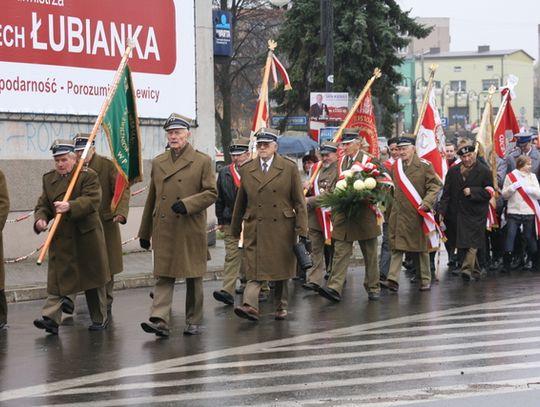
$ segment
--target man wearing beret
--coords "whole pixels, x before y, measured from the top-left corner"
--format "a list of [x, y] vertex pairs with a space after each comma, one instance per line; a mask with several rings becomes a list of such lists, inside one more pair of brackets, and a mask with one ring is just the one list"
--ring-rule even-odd
[[249, 145], [249, 139], [242, 138], [234, 141], [229, 148], [232, 161], [230, 165], [222, 168], [219, 173], [217, 181], [217, 187], [218, 195], [215, 206], [216, 215], [220, 231], [224, 232], [225, 255], [223, 285], [221, 290], [214, 291], [213, 295], [216, 300], [229, 305], [234, 305], [235, 284], [237, 279], [240, 275], [241, 267], [241, 251], [238, 245], [238, 239], [232, 236], [230, 225], [236, 197], [241, 180], [239, 169], [250, 158]]
[[140, 244], [142, 248], [148, 249], [152, 246], [154, 253], [154, 275], [156, 280], [153, 292], [153, 301], [150, 311], [149, 321], [141, 323], [143, 331], [162, 337], [169, 336], [169, 323], [174, 289], [176, 279], [186, 279], [185, 321], [184, 335], [199, 335], [203, 316], [203, 284], [202, 279], [207, 267], [207, 224], [206, 209], [215, 202], [217, 194], [215, 180], [210, 157], [194, 149], [188, 142], [191, 135], [189, 119], [174, 113], [166, 121], [164, 127], [166, 132], [169, 149], [152, 160], [150, 184], [139, 231]]
[[[394, 182], [394, 197], [389, 219], [389, 240], [391, 251], [390, 265], [386, 285], [391, 291], [398, 291], [403, 255], [410, 251], [415, 269], [420, 272], [421, 283], [419, 291], [428, 291], [431, 287], [431, 274], [428, 250], [428, 237], [435, 240], [438, 233], [434, 218], [431, 212], [441, 188], [441, 184], [430, 162], [419, 158], [415, 149], [415, 139], [410, 137], [400, 137], [397, 142], [400, 157], [394, 164], [392, 171]], [[431, 230], [427, 237], [424, 231], [424, 227]], [[432, 247], [435, 242], [431, 242]]]
[[[369, 300], [378, 300], [380, 295], [377, 238], [381, 233], [381, 228], [377, 221], [377, 217], [373, 209], [366, 203], [359, 203], [360, 208], [353, 218], [341, 213], [333, 213], [332, 218], [333, 227], [332, 236], [334, 240], [334, 256], [332, 262], [332, 271], [327, 283], [327, 287], [321, 287], [319, 294], [330, 301], [337, 302], [341, 301], [342, 293], [351, 256], [354, 241], [358, 241], [364, 258], [365, 267], [364, 284]], [[341, 141], [345, 154], [338, 164], [339, 174], [357, 164], [366, 162], [368, 158], [367, 154], [361, 151], [361, 142], [358, 129], [345, 129]]]
[[2, 234], [9, 212], [9, 199], [6, 180], [2, 171], [0, 171], [0, 330], [6, 326], [7, 320], [7, 302], [4, 289], [5, 281], [4, 259], [3, 252], [3, 243]]
[[485, 260], [486, 224], [488, 213], [489, 201], [494, 193], [492, 176], [489, 168], [477, 160], [477, 154], [473, 145], [466, 145], [459, 148], [458, 152], [461, 162], [451, 168], [446, 175], [443, 192], [440, 202], [440, 219], [455, 224], [455, 246], [458, 250], [458, 256], [462, 262], [461, 275], [465, 281], [481, 278], [484, 273]]
[[[107, 312], [110, 318], [112, 309], [114, 280], [114, 275], [123, 271], [123, 260], [121, 235], [119, 225], [127, 223], [127, 217], [129, 209], [129, 203], [130, 193], [129, 188], [125, 189], [119, 202], [115, 208], [111, 206], [115, 190], [116, 179], [118, 172], [116, 168], [111, 160], [96, 153], [94, 140], [89, 148], [85, 161], [85, 165], [95, 171], [98, 175], [102, 196], [99, 212], [100, 217], [104, 230], [108, 259], [110, 279], [106, 286], [107, 304]], [[79, 133], [74, 138], [74, 150], [80, 160], [89, 138], [89, 134]], [[62, 307], [63, 311], [69, 314], [73, 313], [74, 296], [65, 297]]]
[[34, 211], [35, 216], [34, 231], [40, 233], [46, 230], [50, 221], [58, 214], [64, 214], [52, 240], [49, 252], [47, 286], [48, 297], [42, 311], [42, 318], [34, 321], [36, 327], [54, 335], [58, 334], [58, 330], [61, 320], [63, 297], [84, 290], [92, 324], [88, 329], [92, 331], [103, 331], [108, 325], [105, 284], [110, 280], [103, 228], [99, 216], [99, 211], [101, 200], [101, 190], [97, 174], [89, 168], [83, 168], [76, 182], [69, 201], [62, 201], [71, 181], [72, 173], [77, 161], [72, 140], [57, 140], [51, 148], [55, 163], [55, 169], [44, 174], [43, 179], [43, 192], [38, 201]]
[[264, 280], [275, 281], [275, 297], [278, 303], [274, 316], [276, 320], [286, 319], [288, 312], [288, 280], [294, 277], [296, 272], [296, 261], [293, 248], [299, 238], [304, 241], [307, 237], [307, 212], [299, 170], [295, 163], [277, 154], [277, 135], [269, 129], [260, 129], [256, 135], [256, 145], [258, 156], [244, 164], [240, 169], [240, 173], [242, 181], [236, 198], [231, 225], [231, 234], [238, 239], [243, 229], [243, 266], [248, 281], [244, 293], [242, 305], [235, 308], [236, 316], [253, 321], [259, 320], [259, 294]]
[[307, 199], [309, 239], [312, 243], [312, 254], [313, 266], [308, 270], [307, 281], [301, 286], [308, 290], [312, 290], [318, 292], [322, 285], [325, 269], [325, 261], [324, 257], [325, 245], [330, 245], [332, 227], [331, 222], [329, 209], [320, 207], [317, 201], [323, 194], [333, 192], [337, 179], [337, 144], [331, 142], [327, 142], [321, 146], [320, 151], [321, 157], [321, 161], [313, 167], [318, 172], [312, 186], [309, 186]]

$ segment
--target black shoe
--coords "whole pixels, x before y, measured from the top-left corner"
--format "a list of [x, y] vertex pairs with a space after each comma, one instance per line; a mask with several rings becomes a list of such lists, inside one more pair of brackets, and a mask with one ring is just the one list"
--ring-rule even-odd
[[371, 301], [378, 301], [380, 298], [380, 294], [377, 292], [368, 292], [368, 299]]
[[491, 263], [488, 270], [496, 272], [501, 271], [503, 264], [502, 259], [494, 259]]
[[330, 273], [326, 272], [328, 273], [325, 273], [324, 278], [326, 280], [328, 280], [330, 276]]
[[183, 333], [185, 335], [198, 335], [202, 333], [201, 329], [201, 325], [193, 324], [188, 324], [184, 330]]
[[89, 331], [102, 331], [106, 329], [109, 324], [109, 319], [106, 319], [105, 321], [101, 323], [93, 322], [88, 328]]
[[510, 264], [510, 268], [513, 270], [519, 269], [523, 264], [523, 260], [522, 257], [516, 256], [512, 259], [512, 260]]
[[166, 325], [164, 321], [157, 322], [157, 323], [153, 322], [149, 321], [151, 322], [145, 322], [141, 323], [141, 327], [145, 332], [149, 333], [153, 333], [157, 336], [162, 337], [168, 337], [169, 335], [169, 329], [167, 325]]
[[62, 301], [61, 308], [62, 312], [66, 314], [72, 315], [74, 311], [74, 304], [72, 300], [68, 297], [62, 297]]
[[532, 271], [533, 267], [533, 262], [530, 260], [529, 260], [523, 265], [522, 270], [525, 271]]
[[341, 296], [338, 292], [331, 288], [330, 288], [321, 287], [318, 294], [329, 300], [335, 302], [340, 302], [341, 300]]
[[472, 281], [474, 281], [474, 279], [470, 273], [466, 272], [461, 272], [461, 276], [463, 280], [467, 282]]
[[457, 269], [451, 270], [451, 274], [455, 276], [460, 276], [462, 274], [460, 269], [459, 268], [455, 268]]
[[154, 299], [154, 295], [153, 291], [150, 291], [149, 293], [149, 297], [152, 299]]
[[47, 332], [53, 335], [58, 335], [58, 324], [54, 321], [50, 319], [44, 317], [43, 319], [37, 319], [33, 321], [34, 326], [40, 329], [44, 329]]
[[213, 296], [216, 300], [221, 302], [227, 305], [233, 305], [234, 303], [234, 299], [232, 295], [226, 291], [224, 290], [218, 290], [220, 291], [215, 291], [213, 292]]
[[302, 286], [304, 289], [313, 291], [317, 292], [320, 290], [320, 286], [318, 284], [311, 282], [307, 282], [303, 284], [302, 285]]
[[264, 302], [268, 301], [269, 293], [269, 291], [261, 291], [259, 294], [259, 302]]

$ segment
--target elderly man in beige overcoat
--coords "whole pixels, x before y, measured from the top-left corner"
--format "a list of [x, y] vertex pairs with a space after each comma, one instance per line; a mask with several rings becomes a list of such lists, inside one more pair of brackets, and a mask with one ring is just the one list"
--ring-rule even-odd
[[5, 293], [5, 272], [4, 267], [3, 244], [2, 234], [7, 218], [9, 211], [9, 199], [6, 180], [2, 171], [0, 171], [0, 329], [2, 329], [6, 326], [7, 320], [7, 303]]
[[[122, 242], [119, 224], [126, 224], [129, 210], [130, 188], [126, 187], [116, 207], [112, 209], [111, 205], [114, 195], [118, 171], [111, 160], [96, 153], [93, 141], [92, 145], [89, 149], [85, 161], [87, 166], [97, 172], [102, 193], [102, 198], [99, 212], [101, 221], [103, 225], [106, 243], [110, 277], [110, 281], [106, 284], [107, 304], [107, 311], [110, 317], [112, 308], [114, 281], [114, 275], [118, 274], [123, 271], [123, 261]], [[76, 154], [80, 158], [89, 138], [89, 134], [79, 133], [74, 138], [74, 146]]]
[[84, 290], [92, 323], [88, 329], [92, 331], [99, 331], [105, 329], [108, 323], [106, 308], [105, 284], [109, 281], [108, 264], [103, 229], [98, 213], [101, 200], [101, 191], [97, 175], [92, 169], [83, 168], [76, 182], [69, 202], [62, 201], [68, 188], [77, 159], [71, 140], [57, 140], [51, 147], [56, 169], [43, 174], [43, 191], [34, 210], [35, 219], [34, 232], [40, 233], [46, 230], [50, 221], [60, 212], [63, 216], [49, 248], [47, 287], [48, 298], [42, 310], [42, 318], [34, 321], [36, 327], [52, 334], [58, 334], [58, 326], [61, 322], [62, 297]]
[[200, 334], [203, 314], [203, 293], [202, 280], [207, 268], [207, 222], [206, 209], [215, 202], [217, 195], [216, 183], [210, 157], [194, 149], [188, 142], [191, 135], [189, 120], [173, 112], [164, 125], [170, 150], [158, 155], [152, 162], [151, 176], [148, 194], [141, 221], [139, 235], [141, 247], [148, 249], [152, 246], [154, 253], [154, 275], [156, 279], [149, 321], [141, 324], [143, 331], [162, 337], [169, 335], [169, 324], [175, 279], [186, 279], [185, 329], [184, 334], [191, 335]]
[[275, 315], [276, 320], [286, 319], [288, 304], [288, 280], [296, 275], [296, 260], [293, 249], [298, 237], [307, 239], [307, 211], [299, 172], [297, 164], [277, 154], [277, 135], [269, 130], [263, 129], [256, 134], [256, 144], [258, 156], [240, 167], [241, 183], [236, 199], [231, 226], [231, 234], [239, 238], [243, 227], [243, 248], [244, 252], [242, 260], [248, 282], [244, 291], [243, 304], [234, 310], [239, 317], [255, 321], [259, 318], [258, 302], [260, 290], [264, 280], [275, 281], [275, 298], [279, 300]]
[[[423, 229], [424, 218], [420, 215], [419, 210], [430, 213], [435, 203], [442, 184], [429, 161], [420, 159], [416, 153], [414, 144], [415, 140], [409, 137], [400, 137], [397, 142], [400, 158], [394, 164], [392, 174], [395, 186], [389, 221], [389, 240], [391, 251], [391, 259], [388, 278], [386, 286], [393, 291], [398, 290], [403, 255], [407, 252], [411, 253], [416, 270], [420, 270], [421, 282], [420, 291], [428, 291], [431, 287], [431, 275], [428, 248], [428, 238]], [[408, 198], [415, 190], [420, 200], [419, 204], [413, 204]], [[410, 185], [407, 191], [406, 185]], [[402, 172], [398, 169], [402, 167]]]

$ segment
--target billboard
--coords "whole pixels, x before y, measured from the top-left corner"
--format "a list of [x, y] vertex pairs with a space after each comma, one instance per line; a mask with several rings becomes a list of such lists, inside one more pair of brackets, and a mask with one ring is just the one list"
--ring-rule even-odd
[[335, 92], [331, 93], [327, 92], [310, 92], [310, 109], [309, 113], [310, 119], [310, 134], [313, 139], [317, 141], [319, 138], [319, 130], [326, 127], [332, 126], [343, 121], [348, 112], [348, 92]]
[[3, 0], [0, 18], [0, 112], [28, 112], [58, 114], [97, 115], [102, 104], [129, 39], [133, 40], [134, 46], [129, 63], [132, 70], [140, 117], [166, 117], [173, 111], [195, 118], [195, 23], [194, 2], [183, 0], [95, 0], [89, 1], [67, 0]]

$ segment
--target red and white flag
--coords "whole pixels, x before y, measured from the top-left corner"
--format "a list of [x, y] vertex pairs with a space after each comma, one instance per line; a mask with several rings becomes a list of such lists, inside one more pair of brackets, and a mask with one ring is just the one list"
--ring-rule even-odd
[[512, 88], [506, 87], [501, 90], [501, 94], [503, 95], [503, 100], [500, 113], [499, 111], [495, 122], [494, 140], [495, 150], [496, 153], [499, 157], [504, 158], [506, 153], [506, 147], [507, 133], [510, 132], [514, 135], [520, 132], [519, 125], [511, 104], [512, 96]]
[[273, 53], [272, 56], [271, 72], [273, 81], [276, 86], [278, 82], [278, 72], [281, 77], [284, 83], [284, 90], [291, 90], [292, 88], [288, 74], [284, 66], [283, 65]]
[[434, 89], [432, 88], [430, 93], [428, 102], [421, 124], [420, 128], [416, 137], [416, 150], [419, 157], [431, 162], [437, 175], [443, 181], [447, 171], [447, 164], [445, 156], [445, 138], [439, 114], [436, 105], [436, 101]]
[[369, 89], [364, 98], [357, 109], [354, 113], [346, 127], [347, 128], [359, 128], [359, 135], [366, 140], [369, 145], [368, 153], [374, 157], [379, 158], [380, 154], [378, 141], [378, 137], [371, 93]]

